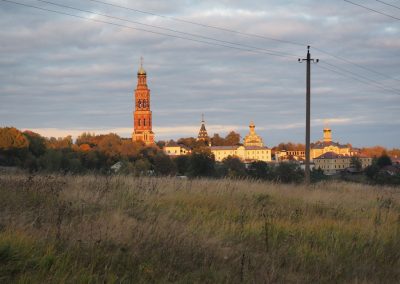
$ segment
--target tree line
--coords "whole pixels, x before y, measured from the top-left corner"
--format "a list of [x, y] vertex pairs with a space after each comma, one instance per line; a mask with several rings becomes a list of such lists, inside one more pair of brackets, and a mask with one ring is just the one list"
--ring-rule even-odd
[[[193, 149], [190, 155], [171, 157], [165, 154], [162, 149], [166, 142], [160, 141], [154, 146], [147, 146], [140, 142], [134, 142], [130, 139], [120, 137], [114, 133], [98, 135], [83, 132], [74, 142], [71, 136], [60, 138], [47, 138], [31, 131], [21, 131], [13, 127], [0, 128], [0, 166], [9, 166], [18, 167], [33, 172], [56, 172], [80, 174], [89, 172], [108, 173], [113, 171], [113, 165], [119, 164], [115, 171], [122, 174], [145, 175], [173, 175], [193, 177], [209, 177], [250, 178], [290, 183], [299, 183], [303, 180], [304, 172], [297, 163], [281, 163], [273, 165], [260, 161], [246, 164], [236, 157], [229, 157], [220, 163], [216, 163], [207, 142], [199, 141], [192, 137], [179, 139], [177, 142]], [[384, 169], [392, 163], [388, 155], [382, 155], [374, 161], [373, 165], [367, 168], [365, 172], [370, 181], [376, 183], [384, 183], [388, 180], [392, 183], [397, 183], [397, 175], [388, 175]], [[224, 138], [216, 134], [211, 139], [216, 145], [240, 145], [240, 135], [232, 131]], [[281, 143], [274, 149], [299, 149], [303, 145], [290, 143]], [[312, 170], [312, 180], [317, 181], [326, 179], [321, 170]], [[352, 162], [357, 168], [357, 161]]]

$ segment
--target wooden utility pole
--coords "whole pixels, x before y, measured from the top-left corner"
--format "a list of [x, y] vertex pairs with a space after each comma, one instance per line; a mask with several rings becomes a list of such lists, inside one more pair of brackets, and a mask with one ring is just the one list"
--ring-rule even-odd
[[305, 59], [298, 59], [299, 62], [303, 62], [305, 61], [307, 62], [306, 73], [306, 135], [305, 140], [306, 144], [305, 153], [305, 182], [308, 186], [310, 183], [310, 132], [311, 102], [311, 62], [319, 63], [319, 59], [311, 59], [310, 50], [310, 46], [308, 46], [307, 49], [307, 58]]

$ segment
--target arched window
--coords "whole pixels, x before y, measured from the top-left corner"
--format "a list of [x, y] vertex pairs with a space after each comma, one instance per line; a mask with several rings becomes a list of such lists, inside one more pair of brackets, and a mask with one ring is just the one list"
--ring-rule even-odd
[[143, 100], [143, 108], [146, 108], [147, 107], [147, 103], [146, 100]]
[[141, 108], [142, 106], [142, 101], [140, 100], [138, 100], [138, 108]]
[[146, 119], [144, 117], [143, 121], [143, 125], [146, 126]]
[[141, 126], [141, 119], [138, 119], [138, 126]]

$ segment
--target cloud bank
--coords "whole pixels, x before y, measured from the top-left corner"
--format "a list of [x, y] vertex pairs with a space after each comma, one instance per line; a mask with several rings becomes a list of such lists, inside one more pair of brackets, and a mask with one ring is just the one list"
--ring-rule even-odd
[[[208, 132], [225, 134], [231, 130], [239, 131], [242, 136], [246, 135], [249, 122], [254, 121], [259, 133], [270, 147], [283, 141], [303, 142], [305, 113], [305, 64], [297, 64], [297, 57], [305, 57], [306, 47], [230, 33], [125, 10], [88, 1], [53, 1], [58, 3], [162, 27], [295, 55], [294, 57], [284, 58], [208, 45], [74, 18], [0, 2], [0, 114], [2, 126], [12, 125], [22, 129], [31, 129], [48, 136], [78, 135], [85, 131], [100, 133], [114, 132], [126, 137], [132, 132], [133, 95], [140, 55], [144, 57], [152, 99], [153, 121], [157, 139], [170, 139], [186, 136], [196, 136], [200, 124], [201, 114], [205, 113]], [[112, 3], [202, 23], [311, 45], [312, 56], [320, 59], [322, 63], [312, 66], [312, 140], [319, 139], [325, 122], [333, 129], [334, 139], [360, 146], [380, 144], [390, 147], [399, 146], [399, 129], [400, 94], [383, 90], [375, 85], [399, 89], [400, 71], [400, 22], [365, 11], [339, 1], [166, 1], [108, 1]], [[340, 71], [345, 76], [323, 69], [325, 63], [333, 64], [377, 82], [368, 85], [353, 79], [353, 74]], [[57, 7], [32, 0], [20, 0], [24, 3], [98, 19], [102, 17]], [[338, 60], [318, 50], [345, 57], [355, 63], [388, 75], [394, 79], [379, 75]], [[375, 9], [386, 9], [378, 3], [369, 3]], [[143, 26], [128, 23], [133, 27], [143, 28]]]

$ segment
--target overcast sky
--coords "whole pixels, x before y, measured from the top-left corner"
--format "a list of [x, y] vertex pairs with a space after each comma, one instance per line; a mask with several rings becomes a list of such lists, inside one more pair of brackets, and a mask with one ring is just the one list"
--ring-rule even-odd
[[[217, 132], [223, 135], [232, 130], [239, 131], [244, 138], [251, 120], [267, 146], [271, 147], [281, 142], [304, 142], [305, 108], [305, 63], [298, 64], [297, 58], [306, 56], [306, 45], [310, 43], [312, 56], [320, 59], [320, 63], [312, 65], [312, 141], [321, 139], [324, 122], [332, 128], [334, 141], [361, 146], [383, 145], [389, 147], [400, 147], [400, 21], [361, 8], [344, 1], [310, 0], [296, 1], [274, 0], [211, 1], [145, 0], [139, 1], [103, 0], [111, 3], [167, 16], [162, 17], [136, 12], [86, 0], [50, 1], [131, 21], [117, 20], [32, 0], [14, 0], [21, 3], [117, 24], [113, 25], [86, 20], [0, 1], [0, 126], [14, 126], [20, 129], [30, 129], [47, 136], [76, 136], [85, 131], [100, 133], [114, 132], [124, 137], [130, 137], [133, 125], [133, 92], [136, 86], [140, 57], [144, 56], [144, 67], [147, 72], [156, 141], [197, 135], [200, 126], [201, 114], [205, 114], [206, 126], [210, 135]], [[232, 46], [224, 41], [241, 44], [237, 49], [211, 45], [118, 26], [122, 25]], [[217, 30], [170, 19], [175, 18], [301, 44], [292, 44]], [[400, 10], [372, 0], [353, 1], [400, 18]], [[136, 24], [132, 21], [204, 36], [200, 38]], [[330, 56], [325, 52], [338, 56], [370, 70], [364, 69]], [[266, 55], [266, 50], [284, 53], [285, 57]], [[400, 0], [385, 1], [400, 7]], [[258, 48], [257, 52], [240, 50]], [[336, 69], [335, 73], [323, 68]]]

